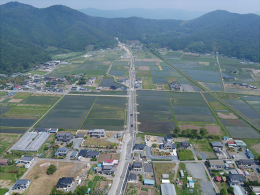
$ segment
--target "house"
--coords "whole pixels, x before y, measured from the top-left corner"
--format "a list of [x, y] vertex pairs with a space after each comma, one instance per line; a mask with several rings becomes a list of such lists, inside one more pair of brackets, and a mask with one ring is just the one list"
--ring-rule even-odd
[[220, 142], [211, 142], [210, 145], [211, 143], [212, 148], [216, 148], [223, 149], [223, 144]]
[[239, 162], [240, 165], [247, 166], [251, 166], [255, 164], [254, 160], [250, 159], [240, 159]]
[[174, 81], [174, 83], [173, 81], [170, 85], [170, 89], [173, 90], [180, 90], [181, 86], [180, 84]]
[[227, 136], [225, 136], [221, 139], [225, 140], [229, 140], [229, 137]]
[[77, 91], [78, 87], [73, 87], [72, 86], [71, 91]]
[[130, 173], [128, 177], [128, 181], [131, 182], [136, 182], [137, 180], [137, 174], [133, 173]]
[[123, 133], [121, 132], [120, 131], [117, 135], [117, 138], [122, 138], [123, 137]]
[[79, 151], [73, 151], [71, 155], [70, 154], [70, 159], [73, 160], [77, 158], [78, 152]]
[[101, 175], [102, 174], [110, 175], [115, 173], [116, 168], [114, 166], [108, 165], [102, 165]]
[[169, 178], [169, 174], [162, 174], [162, 178], [164, 179], [168, 179]]
[[148, 163], [144, 163], [144, 172], [147, 173], [153, 173], [153, 166], [152, 165]]
[[222, 178], [220, 176], [216, 176], [215, 179], [215, 181], [220, 182], [221, 182]]
[[252, 153], [248, 148], [246, 151], [246, 156], [250, 159], [254, 159], [254, 155]]
[[236, 145], [237, 144], [233, 141], [228, 141], [227, 144], [227, 146], [231, 147], [235, 147]]
[[179, 148], [188, 149], [190, 146], [191, 145], [187, 142], [180, 142], [179, 144]]
[[57, 133], [58, 132], [58, 128], [50, 128], [48, 129], [49, 133]]
[[150, 179], [144, 179], [143, 184], [144, 185], [150, 185], [154, 186], [155, 183], [154, 180]]
[[177, 181], [176, 184], [179, 185], [183, 185], [183, 182], [179, 181]]
[[9, 159], [0, 159], [0, 164], [1, 166], [5, 166], [9, 164], [7, 163], [11, 160]]
[[101, 137], [105, 137], [106, 135], [105, 129], [92, 129], [94, 130], [89, 130], [88, 133], [90, 136], [91, 137], [95, 137], [100, 138]]
[[236, 144], [237, 147], [246, 147], [247, 145], [241, 140], [234, 140]]
[[134, 162], [132, 166], [133, 170], [138, 171], [136, 172], [141, 171], [142, 171], [142, 163]]
[[82, 86], [82, 87], [79, 88], [80, 91], [86, 91], [88, 89], [86, 88]]
[[74, 182], [74, 178], [72, 177], [63, 177], [59, 179], [56, 186], [58, 189], [61, 188], [67, 188], [72, 187], [72, 186]]
[[183, 170], [180, 170], [180, 178], [183, 179], [184, 177], [184, 175]]
[[167, 135], [164, 137], [164, 141], [167, 142], [173, 143], [173, 140], [172, 135]]
[[176, 144], [174, 143], [169, 142], [165, 142], [165, 143], [159, 145], [160, 150], [161, 149], [168, 150], [176, 150]]
[[73, 139], [73, 135], [70, 133], [61, 133], [57, 135], [56, 136], [57, 141], [68, 142], [69, 142]]
[[225, 164], [223, 160], [210, 160], [208, 161], [209, 163], [210, 168], [214, 168], [223, 169], [225, 166]]
[[34, 157], [32, 156], [22, 156], [19, 161], [20, 163], [27, 164], [32, 164], [34, 160]]
[[39, 133], [40, 132], [47, 132], [49, 131], [45, 128], [35, 128], [34, 131], [35, 132]]
[[187, 184], [187, 187], [192, 188], [194, 188], [194, 182], [193, 181], [189, 181]]
[[228, 177], [228, 183], [231, 185], [235, 185], [245, 182], [246, 180], [244, 176], [240, 174], [229, 174]]
[[31, 182], [31, 180], [22, 179], [18, 179], [12, 188], [12, 190], [17, 190], [24, 189], [28, 188]]
[[66, 156], [69, 151], [69, 149], [65, 147], [64, 147], [57, 149], [57, 150], [54, 155], [54, 156], [58, 157], [59, 156]]
[[250, 186], [251, 191], [255, 193], [256, 195], [260, 195], [260, 186]]
[[84, 149], [80, 150], [80, 151], [78, 156], [81, 157], [89, 158], [98, 157], [99, 156], [99, 152], [95, 151], [90, 151]]
[[145, 146], [144, 144], [135, 144], [134, 146], [134, 150], [144, 150]]
[[85, 136], [85, 134], [83, 133], [77, 133], [75, 137], [76, 138], [84, 138]]

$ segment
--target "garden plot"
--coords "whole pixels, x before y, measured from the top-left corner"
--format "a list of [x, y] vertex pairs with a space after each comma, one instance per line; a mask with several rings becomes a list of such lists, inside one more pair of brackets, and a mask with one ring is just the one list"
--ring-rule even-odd
[[207, 107], [197, 107], [181, 106], [173, 106], [174, 114], [179, 115], [212, 115], [212, 114], [209, 108]]
[[214, 116], [200, 115], [176, 115], [175, 113], [175, 120], [178, 121], [187, 121], [202, 122], [217, 122]]
[[142, 121], [140, 125], [138, 125], [138, 131], [149, 133], [162, 134], [172, 134], [172, 130], [175, 128], [174, 123], [175, 122], [171, 122], [155, 121]]
[[249, 126], [247, 127], [238, 127], [226, 126], [227, 131], [230, 133], [233, 138], [259, 138], [260, 140], [260, 134], [250, 127]]
[[166, 97], [167, 96], [168, 98], [168, 93], [167, 92], [159, 91], [147, 91], [143, 90], [141, 91], [137, 91], [137, 95], [140, 96], [165, 96]]
[[20, 103], [23, 104], [30, 104], [43, 105], [41, 104], [46, 105], [53, 105], [57, 100], [58, 102], [59, 97], [51, 96], [30, 96], [28, 97]]
[[88, 113], [89, 110], [92, 106], [96, 98], [97, 97], [93, 97], [71, 96], [65, 96], [47, 115], [44, 119], [39, 122], [36, 127], [39, 128], [61, 127], [67, 129], [75, 129], [79, 128], [80, 125]]
[[10, 146], [12, 144], [13, 144], [18, 137], [18, 135], [16, 134], [0, 134], [0, 156], [4, 151], [4, 150]]
[[222, 87], [221, 84], [217, 83], [201, 83], [204, 85], [209, 89], [212, 91], [222, 91]]
[[0, 109], [0, 115], [4, 114], [5, 113], [10, 109], [13, 107], [7, 107], [1, 106]]
[[167, 78], [163, 77], [152, 77], [153, 84], [168, 84]]
[[83, 124], [80, 129], [99, 129], [114, 130], [118, 131], [119, 130], [124, 130], [125, 121], [126, 115], [126, 98], [116, 97], [98, 97], [95, 103]]

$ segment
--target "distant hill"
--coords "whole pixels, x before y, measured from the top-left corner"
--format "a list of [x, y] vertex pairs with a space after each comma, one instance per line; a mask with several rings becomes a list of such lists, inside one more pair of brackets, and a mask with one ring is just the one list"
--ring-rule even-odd
[[147, 19], [166, 19], [185, 20], [189, 20], [194, 19], [207, 13], [208, 12], [200, 11], [189, 11], [177, 9], [168, 9], [164, 8], [152, 9], [132, 8], [131, 9], [111, 10], [102, 10], [94, 8], [88, 8], [84, 9], [80, 9], [78, 10], [90, 16], [98, 17], [113, 18], [120, 18], [137, 17], [141, 17]]
[[236, 14], [221, 10], [211, 12], [192, 20], [187, 21], [170, 19], [166, 20], [144, 19], [139, 17], [121, 18], [105, 18], [89, 16], [83, 13], [65, 6], [60, 5], [56, 5], [46, 8], [40, 9], [27, 5], [16, 2], [11, 2], [0, 6], [1, 12], [1, 41], [0, 45], [1, 51], [1, 55], [5, 53], [5, 58], [1, 58], [0, 71], [13, 72], [18, 67], [21, 69], [34, 66], [38, 63], [42, 62], [50, 57], [44, 49], [50, 46], [73, 51], [84, 51], [88, 45], [94, 45], [94, 49], [111, 47], [112, 48], [116, 46], [117, 42], [113, 37], [118, 37], [120, 41], [133, 40], [138, 40], [145, 44], [155, 47], [163, 47], [167, 46], [172, 49], [185, 49], [198, 52], [208, 52], [217, 51], [228, 56], [235, 56], [239, 58], [246, 58], [253, 61], [259, 62], [259, 22], [260, 16], [253, 14]]

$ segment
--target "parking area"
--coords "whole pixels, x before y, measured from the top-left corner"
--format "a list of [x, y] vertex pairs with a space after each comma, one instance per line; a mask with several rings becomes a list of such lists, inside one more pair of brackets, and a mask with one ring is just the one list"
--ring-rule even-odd
[[83, 142], [83, 138], [74, 138], [73, 141], [73, 149], [77, 149], [80, 150], [81, 144]]

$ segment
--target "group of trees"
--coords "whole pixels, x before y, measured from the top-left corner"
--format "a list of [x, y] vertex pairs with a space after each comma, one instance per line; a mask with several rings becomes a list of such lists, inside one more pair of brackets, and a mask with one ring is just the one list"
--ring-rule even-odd
[[57, 169], [57, 167], [55, 165], [51, 164], [48, 168], [46, 172], [48, 175], [52, 175]]
[[193, 52], [219, 52], [228, 56], [235, 56], [239, 58], [246, 58], [253, 61], [259, 61], [259, 53], [258, 49], [259, 43], [258, 26], [259, 16], [253, 14], [241, 15], [218, 10], [204, 15], [194, 20], [184, 22], [180, 20], [153, 20], [134, 17], [128, 18], [114, 18], [112, 19], [88, 16], [80, 12], [64, 6], [58, 5], [42, 9], [38, 9], [31, 6], [15, 2], [11, 2], [1, 6], [1, 44], [0, 51], [1, 55], [0, 64], [0, 71], [8, 73], [16, 71], [21, 71], [36, 65], [38, 63], [50, 60], [50, 54], [45, 49], [50, 46], [58, 48], [58, 50], [73, 51], [85, 51], [88, 46], [93, 45], [95, 49], [111, 47], [112, 48], [116, 46], [117, 42], [113, 37], [119, 37], [120, 41], [133, 40], [138, 40], [147, 45], [151, 45], [157, 47], [168, 47], [174, 50], [182, 49]]

